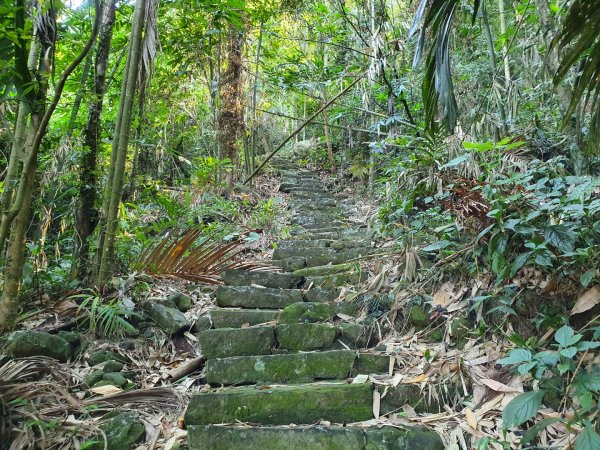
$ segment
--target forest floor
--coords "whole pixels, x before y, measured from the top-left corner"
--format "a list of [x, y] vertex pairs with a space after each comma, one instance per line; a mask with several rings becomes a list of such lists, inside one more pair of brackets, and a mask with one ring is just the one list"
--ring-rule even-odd
[[[35, 316], [21, 323], [21, 333], [49, 332], [68, 341], [75, 353], [62, 363], [42, 356], [9, 360], [2, 358], [0, 379], [15, 386], [8, 423], [18, 432], [13, 448], [24, 448], [43, 436], [47, 448], [103, 448], [102, 436], [136, 444], [138, 449], [170, 449], [186, 447], [187, 437], [183, 416], [191, 395], [208, 390], [204, 368], [205, 361], [195, 333], [210, 327], [209, 311], [215, 307], [215, 286], [195, 283], [170, 277], [156, 278], [134, 272], [112, 296], [139, 311], [142, 302], [155, 304], [163, 314], [161, 319], [131, 321], [135, 328], [118, 339], [96, 339], [93, 334], [71, 333], [79, 308], [78, 299], [68, 296], [51, 301]], [[388, 357], [388, 367], [385, 373], [356, 375], [377, 387], [372, 403], [373, 419], [359, 423], [361, 427], [424, 427], [435, 431], [442, 437], [445, 448], [470, 448], [475, 441], [487, 441], [490, 448], [512, 447], [521, 436], [502, 429], [502, 411], [509, 401], [524, 391], [523, 378], [495, 365], [509, 344], [505, 336], [480, 336], [468, 326], [466, 293], [475, 294], [477, 289], [459, 281], [445, 283], [435, 292], [429, 292], [433, 314], [429, 314], [411, 302], [415, 296], [424, 293], [424, 283], [399, 283], [417, 255], [392, 249], [391, 241], [370, 242], [372, 255], [354, 261], [367, 276], [363, 282], [340, 285], [340, 297], [347, 301], [359, 301], [364, 306], [357, 318], [342, 314], [335, 320], [352, 323], [370, 320], [377, 350]], [[376, 208], [350, 185], [322, 172], [319, 179], [349, 208], [347, 220], [361, 227]], [[383, 408], [387, 394], [403, 386], [419, 393], [419, 400], [391, 410]], [[263, 234], [246, 257], [266, 263], [273, 257], [273, 243], [278, 237]], [[569, 433], [558, 423], [541, 432], [541, 444], [568, 445]], [[290, 196], [279, 192], [279, 178], [273, 173], [260, 194], [265, 197], [281, 197], [290, 205]], [[559, 413], [549, 407], [538, 412], [544, 418], [558, 417]], [[288, 224], [293, 210], [277, 219]], [[25, 400], [36, 398], [34, 410], [29, 409]], [[118, 428], [121, 432], [116, 438], [114, 430]]]

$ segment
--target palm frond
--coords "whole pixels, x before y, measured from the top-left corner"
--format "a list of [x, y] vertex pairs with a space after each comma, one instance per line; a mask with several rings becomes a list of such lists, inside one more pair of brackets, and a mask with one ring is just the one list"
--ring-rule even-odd
[[[201, 231], [197, 228], [191, 228], [181, 233], [175, 231], [169, 232], [157, 245], [149, 247], [144, 251], [136, 265], [137, 269], [151, 275], [173, 276], [191, 281], [213, 284], [221, 284], [220, 273], [227, 269], [250, 269], [265, 268], [269, 266], [257, 263], [239, 261], [238, 255], [243, 249], [244, 242], [240, 239], [225, 243], [217, 242], [207, 237], [201, 238]], [[198, 239], [202, 239], [198, 245], [194, 246]]]
[[563, 119], [566, 124], [575, 110], [582, 103], [591, 110], [592, 122], [590, 127], [591, 137], [596, 142], [600, 141], [600, 4], [600, 0], [574, 0], [570, 5], [563, 20], [561, 29], [551, 44], [564, 51], [558, 68], [555, 74], [554, 83], [558, 84], [566, 79], [574, 65], [579, 63], [578, 73], [574, 85], [569, 106]]
[[[459, 0], [434, 0], [427, 6], [430, 0], [421, 0], [414, 17], [413, 23], [409, 32], [411, 38], [419, 30], [418, 38], [413, 61], [413, 68], [419, 64], [422, 56], [428, 31], [432, 40], [425, 62], [425, 74], [422, 86], [422, 95], [425, 108], [426, 124], [427, 129], [435, 131], [439, 106], [441, 106], [441, 119], [449, 130], [454, 130], [457, 122], [458, 109], [452, 79], [450, 55], [450, 44], [451, 30], [455, 13], [459, 4]], [[474, 22], [480, 5], [480, 0], [474, 0], [472, 16]]]

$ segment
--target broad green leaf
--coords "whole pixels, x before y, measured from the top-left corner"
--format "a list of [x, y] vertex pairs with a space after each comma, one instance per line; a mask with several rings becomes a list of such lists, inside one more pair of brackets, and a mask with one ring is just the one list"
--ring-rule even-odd
[[579, 385], [590, 391], [600, 391], [600, 373], [585, 373], [577, 376], [575, 381]]
[[596, 450], [600, 449], [600, 435], [595, 432], [591, 424], [587, 424], [577, 438], [575, 442], [575, 450]]
[[587, 288], [596, 275], [597, 269], [590, 269], [580, 276], [580, 281], [582, 285], [582, 286]]
[[575, 345], [583, 336], [580, 334], [576, 334], [572, 328], [566, 325], [557, 330], [554, 338], [559, 345], [563, 347], [567, 347]]
[[592, 349], [595, 349], [600, 347], [600, 342], [596, 341], [583, 341], [579, 343], [578, 343], [577, 347], [578, 351], [584, 351]]
[[487, 151], [493, 149], [495, 145], [493, 142], [475, 143], [477, 142], [463, 142], [463, 144], [464, 148], [468, 150], [483, 151]]
[[526, 252], [528, 253], [523, 253], [518, 256], [513, 263], [511, 267], [510, 278], [514, 277], [515, 274], [526, 264], [528, 260], [531, 255], [531, 252]]
[[421, 249], [423, 251], [429, 252], [438, 250], [443, 249], [451, 245], [451, 242], [446, 240], [442, 240], [431, 244]]
[[561, 223], [560, 225], [551, 225], [546, 228], [544, 232], [544, 237], [547, 242], [564, 253], [573, 252], [575, 243], [577, 240], [577, 233], [570, 227]]
[[524, 375], [530, 372], [538, 363], [539, 362], [533, 361], [532, 362], [526, 363], [519, 366], [518, 366], [517, 370], [520, 375]]
[[502, 414], [503, 420], [503, 428], [506, 429], [517, 427], [535, 416], [540, 406], [545, 393], [544, 389], [521, 394], [510, 401], [506, 406]]
[[531, 361], [532, 357], [531, 351], [524, 349], [512, 349], [508, 356], [497, 361], [497, 364], [506, 365], [517, 364]]
[[546, 366], [553, 367], [557, 365], [560, 359], [558, 352], [554, 351], [543, 351], [534, 355], [534, 359], [539, 361]]
[[570, 358], [572, 358], [577, 352], [577, 348], [575, 347], [568, 347], [566, 348], [561, 350], [560, 353], [563, 357]]
[[439, 168], [443, 169], [455, 167], [463, 163], [469, 159], [470, 159], [471, 155], [469, 154], [465, 154], [457, 157], [451, 160]]

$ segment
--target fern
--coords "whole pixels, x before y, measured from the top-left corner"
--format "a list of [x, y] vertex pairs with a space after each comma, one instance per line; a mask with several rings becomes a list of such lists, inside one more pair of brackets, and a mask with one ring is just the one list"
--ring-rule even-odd
[[135, 332], [135, 328], [131, 325], [127, 319], [128, 316], [137, 316], [138, 314], [123, 307], [118, 298], [107, 300], [103, 299], [98, 293], [90, 289], [89, 293], [72, 295], [70, 298], [79, 299], [83, 300], [79, 306], [78, 312], [81, 313], [80, 320], [80, 326], [87, 329], [90, 333], [102, 335], [107, 338], [121, 337], [125, 333], [130, 333]]

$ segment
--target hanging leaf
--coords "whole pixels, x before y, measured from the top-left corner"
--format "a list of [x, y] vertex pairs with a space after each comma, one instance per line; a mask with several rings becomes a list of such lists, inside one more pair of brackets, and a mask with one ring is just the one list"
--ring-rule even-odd
[[502, 414], [503, 420], [503, 428], [506, 429], [517, 427], [535, 416], [540, 407], [545, 391], [543, 390], [537, 390], [521, 394], [510, 401], [506, 406]]
[[544, 233], [544, 237], [547, 242], [564, 253], [568, 253], [573, 252], [575, 244], [577, 240], [577, 235], [573, 229], [566, 225], [563, 224], [559, 225], [551, 225], [547, 227]]

